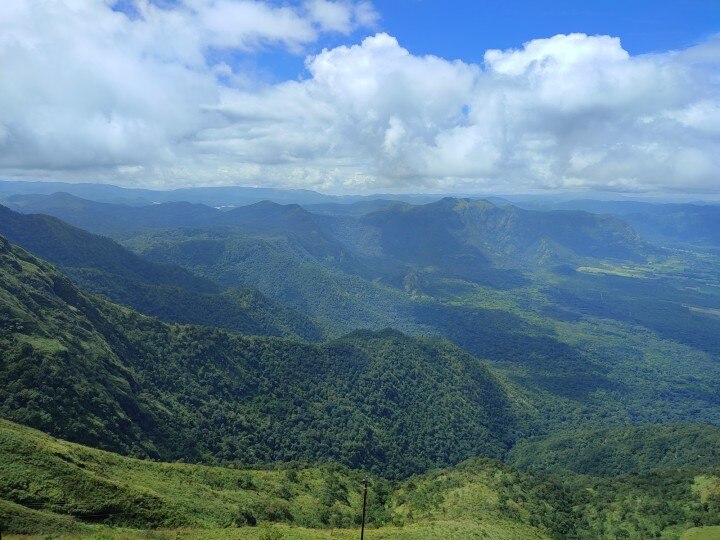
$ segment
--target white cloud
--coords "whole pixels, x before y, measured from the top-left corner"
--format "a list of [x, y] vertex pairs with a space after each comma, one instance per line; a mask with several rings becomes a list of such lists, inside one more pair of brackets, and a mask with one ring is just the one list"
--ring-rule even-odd
[[150, 183], [154, 185], [231, 183], [268, 184], [338, 190], [467, 190], [494, 188], [502, 191], [544, 188], [586, 188], [647, 191], [720, 191], [720, 40], [714, 39], [686, 50], [639, 56], [628, 55], [617, 38], [576, 34], [534, 40], [515, 50], [487, 51], [482, 66], [409, 53], [391, 36], [380, 32], [358, 44], [325, 50], [307, 59], [308, 78], [271, 85], [247, 83], [248, 75], [207, 59], [209, 47], [245, 52], [276, 45], [295, 52], [316, 41], [323, 31], [343, 35], [376, 24], [378, 17], [371, 4], [317, 0], [291, 5], [244, 0], [187, 0], [173, 8], [160, 8], [146, 1], [137, 4], [141, 17], [133, 20], [95, 0], [5, 1], [0, 9], [0, 175]]
[[[414, 57], [387, 34], [378, 34], [355, 46], [330, 49], [308, 60], [309, 80], [280, 84], [251, 95], [235, 93], [225, 95], [219, 109], [237, 122], [226, 127], [224, 143], [230, 141], [235, 154], [262, 162], [263, 150], [272, 149], [265, 162], [275, 176], [282, 161], [322, 170], [335, 165], [363, 174], [366, 189], [479, 188], [518, 189], [582, 187], [619, 190], [720, 190], [720, 151], [718, 60], [698, 47], [691, 54], [673, 52], [632, 58], [615, 38], [576, 34], [532, 41], [519, 50], [487, 52], [483, 67], [431, 57]], [[250, 132], [239, 118], [253, 119]]]
[[[232, 71], [227, 64], [209, 65], [206, 54], [209, 47], [245, 50], [275, 44], [294, 50], [317, 39], [323, 29], [300, 8], [278, 7], [260, 1], [240, 0], [187, 0], [174, 8], [160, 8], [145, 0], [135, 3], [141, 16], [135, 20], [112, 10], [110, 0], [4, 0], [0, 5], [0, 143], [0, 167], [9, 173], [48, 174], [67, 170], [69, 175], [81, 177], [83, 169], [93, 169], [89, 174], [113, 173], [103, 167], [167, 164], [176, 160], [186, 144], [208, 127], [222, 124], [222, 119], [207, 111], [218, 102], [222, 91], [216, 77], [232, 78]], [[342, 4], [343, 10], [352, 10], [355, 4]]]
[[323, 30], [347, 34], [358, 27], [372, 27], [377, 23], [379, 16], [370, 2], [360, 2], [355, 4], [350, 2], [323, 0], [308, 0], [305, 4], [311, 19], [320, 25]]
[[345, 33], [350, 32], [352, 13], [351, 6], [325, 0], [313, 0], [306, 3], [307, 8], [313, 20], [317, 21], [322, 28]]

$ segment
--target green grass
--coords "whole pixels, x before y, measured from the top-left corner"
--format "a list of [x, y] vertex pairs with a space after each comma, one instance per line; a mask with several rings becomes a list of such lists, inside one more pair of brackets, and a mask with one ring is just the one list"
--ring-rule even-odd
[[[20, 540], [67, 540], [72, 539], [95, 540], [297, 540], [355, 540], [359, 538], [359, 529], [342, 529], [322, 530], [282, 525], [251, 527], [235, 529], [183, 529], [144, 531], [127, 529], [121, 530], [98, 527], [90, 528], [86, 531], [69, 534], [35, 535], [8, 535], [7, 539]], [[512, 523], [441, 522], [415, 524], [402, 527], [388, 526], [375, 529], [366, 529], [365, 536], [366, 540], [460, 540], [481, 539], [504, 540], [542, 540], [548, 537], [532, 530]]]
[[[356, 523], [360, 506], [361, 474], [332, 466], [307, 468], [297, 467], [280, 470], [243, 470], [174, 463], [160, 463], [128, 458], [55, 439], [33, 430], [0, 419], [0, 498], [22, 504], [9, 506], [3, 510], [12, 516], [15, 530], [22, 527], [46, 529], [46, 519], [69, 514], [82, 522], [103, 521], [123, 526], [171, 527], [184, 526], [207, 528], [234, 526], [256, 521], [287, 521], [292, 516], [293, 522], [317, 527]], [[372, 518], [383, 520], [376, 489], [382, 489], [382, 481], [372, 481], [370, 502]], [[37, 525], [30, 524], [33, 516], [37, 519]]]
[[[337, 466], [308, 467], [292, 466], [276, 470], [242, 470], [177, 463], [160, 463], [129, 458], [56, 439], [23, 426], [0, 419], [0, 522], [9, 533], [63, 534], [73, 538], [243, 538], [274, 539], [270, 531], [276, 530], [287, 539], [355, 538], [359, 525], [362, 489], [362, 473]], [[533, 526], [502, 516], [495, 508], [483, 520], [471, 516], [443, 520], [432, 516], [413, 518], [407, 505], [393, 512], [388, 505], [392, 485], [380, 478], [371, 478], [368, 499], [368, 538], [492, 538], [513, 539], [545, 537]], [[410, 497], [408, 505], [418, 504], [423, 494]], [[401, 492], [406, 497], [409, 489], [406, 485]]]
[[710, 527], [695, 527], [688, 530], [682, 535], [681, 540], [720, 540], [720, 526], [712, 526]]
[[[290, 466], [280, 469], [235, 469], [176, 463], [161, 463], [129, 458], [55, 439], [38, 431], [2, 420], [0, 424], [0, 522], [6, 534], [59, 538], [156, 539], [198, 538], [278, 540], [349, 539], [357, 537], [361, 510], [362, 473], [337, 466]], [[720, 525], [720, 476], [717, 470], [685, 469], [609, 478], [596, 478], [565, 474], [563, 478], [523, 472], [494, 460], [469, 460], [452, 469], [436, 470], [395, 483], [371, 476], [368, 500], [368, 539], [457, 539], [474, 538], [517, 539], [566, 538], [611, 540], [620, 537], [640, 540], [653, 537], [676, 539], [691, 525]]]

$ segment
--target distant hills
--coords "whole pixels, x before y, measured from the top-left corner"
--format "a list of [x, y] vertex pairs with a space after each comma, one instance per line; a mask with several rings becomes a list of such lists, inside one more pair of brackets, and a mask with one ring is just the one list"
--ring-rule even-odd
[[9, 197], [8, 202], [13, 209], [27, 213], [40, 213], [54, 216], [91, 232], [102, 234], [123, 229], [182, 227], [202, 226], [216, 219], [221, 212], [205, 205], [185, 202], [173, 202], [136, 206], [123, 204], [100, 202], [80, 198], [67, 193], [55, 193], [50, 195], [34, 195]]
[[556, 264], [583, 258], [614, 259], [635, 261], [643, 259], [650, 250], [630, 227], [618, 219], [607, 216], [598, 216], [583, 212], [532, 212], [509, 206], [498, 207], [487, 201], [479, 200], [445, 198], [440, 201], [420, 206], [394, 206], [366, 215], [361, 221], [378, 229], [378, 241], [384, 253], [399, 260], [437, 268], [441, 273], [463, 277], [471, 277], [492, 263], [512, 267], [541, 264]]
[[560, 209], [573, 210], [582, 210], [598, 214], [612, 214], [627, 222], [647, 241], [663, 244], [689, 243], [703, 246], [720, 247], [720, 204], [667, 203], [663, 204], [631, 201], [610, 201], [577, 200], [562, 202], [518, 202], [519, 206], [540, 210]]
[[[24, 211], [48, 213], [77, 225], [61, 208], [63, 203], [52, 207], [52, 202], [39, 202], [44, 197], [61, 193], [96, 202], [120, 204], [140, 207], [162, 203], [187, 203], [227, 209], [267, 201], [283, 204], [301, 204], [313, 213], [340, 216], [359, 216], [392, 204], [402, 202], [416, 205], [437, 202], [443, 195], [431, 194], [381, 194], [358, 196], [336, 196], [305, 190], [229, 186], [160, 190], [126, 188], [105, 184], [11, 181], [0, 181], [0, 202], [26, 207]], [[543, 211], [556, 210], [584, 211], [596, 214], [610, 214], [620, 218], [634, 228], [646, 241], [664, 244], [687, 243], [716, 247], [720, 244], [717, 231], [720, 218], [720, 204], [650, 202], [627, 200], [610, 200], [570, 199], [566, 193], [562, 200], [549, 197], [485, 197], [496, 206], [512, 205], [523, 209]], [[98, 232], [105, 225], [100, 221], [92, 225], [85, 223], [79, 226]], [[192, 225], [189, 212], [184, 225]], [[76, 211], [84, 211], [76, 205]]]
[[285, 205], [264, 201], [223, 212], [200, 204], [168, 203], [137, 207], [84, 200], [65, 193], [56, 193], [51, 195], [13, 196], [9, 200], [13, 208], [22, 212], [50, 214], [95, 233], [111, 233], [126, 229], [229, 226], [242, 227], [257, 233], [292, 233], [308, 242], [334, 229], [331, 216], [339, 217], [342, 226], [360, 230], [347, 232], [342, 238], [358, 244], [352, 247], [368, 250], [367, 239], [360, 237], [369, 226], [377, 232], [374, 241], [383, 254], [404, 261], [432, 265], [443, 259], [466, 270], [493, 262], [507, 265], [557, 261], [569, 257], [586, 257], [640, 260], [649, 249], [629, 226], [617, 218], [580, 211], [530, 211], [509, 205], [497, 206], [486, 200], [444, 198], [439, 201], [418, 206], [382, 201], [342, 205], [348, 212], [332, 211], [333, 205], [309, 207], [319, 209], [324, 216], [317, 216], [296, 204]]
[[[92, 232], [127, 237], [129, 231], [148, 229], [215, 229], [224, 226], [236, 228], [233, 237], [287, 238], [318, 260], [348, 272], [370, 278], [383, 277], [395, 282], [409, 271], [418, 270], [471, 279], [487, 280], [499, 276], [491, 268], [520, 269], [530, 266], [581, 262], [587, 259], [643, 260], [656, 250], [642, 240], [627, 224], [613, 217], [578, 211], [543, 212], [523, 210], [509, 205], [497, 206], [488, 201], [446, 198], [436, 202], [418, 206], [382, 201], [382, 204], [358, 203], [343, 206], [351, 210], [343, 214], [325, 209], [323, 215], [315, 215], [297, 204], [283, 205], [266, 201], [225, 211], [191, 203], [169, 203], [137, 207], [88, 201], [66, 194], [58, 193], [47, 196], [37, 195], [11, 198], [13, 207], [24, 212], [40, 212], [53, 215]], [[503, 279], [512, 280], [511, 271]]]
[[112, 240], [86, 232], [53, 217], [37, 214], [21, 214], [0, 206], [0, 235], [55, 264], [85, 289], [167, 321], [208, 325], [248, 334], [291, 336], [317, 341], [322, 337], [322, 331], [305, 316], [271, 301], [256, 290], [248, 287], [238, 287], [222, 292], [216, 284], [205, 278], [199, 277], [176, 265], [151, 262], [129, 251]]
[[12, 195], [47, 195], [62, 192], [94, 201], [138, 206], [168, 202], [182, 202], [199, 203], [215, 207], [232, 207], [248, 205], [267, 200], [279, 203], [312, 204], [335, 203], [350, 203], [369, 199], [382, 198], [422, 203], [436, 200], [442, 196], [429, 194], [355, 196], [355, 195], [340, 196], [328, 195], [310, 190], [231, 186], [188, 188], [168, 190], [156, 190], [133, 188], [125, 188], [108, 184], [18, 181], [0, 180], [0, 201]]
[[212, 206], [238, 206], [256, 203], [265, 200], [273, 200], [277, 202], [310, 203], [332, 202], [341, 199], [308, 190], [298, 190], [246, 187], [210, 187], [167, 190], [156, 190], [133, 188], [125, 188], [107, 184], [51, 182], [7, 181], [0, 181], [0, 199], [12, 195], [47, 195], [59, 192], [67, 193], [78, 197], [100, 202], [139, 205], [185, 201], [193, 203], [200, 203]]

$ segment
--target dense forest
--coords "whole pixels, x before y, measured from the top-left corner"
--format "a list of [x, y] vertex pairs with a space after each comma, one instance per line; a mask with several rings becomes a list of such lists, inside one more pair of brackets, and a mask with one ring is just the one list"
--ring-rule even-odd
[[78, 442], [131, 454], [163, 458], [246, 463], [329, 459], [389, 475], [403, 475], [457, 462], [474, 455], [501, 456], [516, 436], [519, 424], [505, 388], [482, 362], [444, 341], [409, 337], [395, 331], [354, 333], [323, 345], [262, 337], [242, 337], [207, 328], [165, 324], [84, 294], [51, 267], [3, 240], [0, 256], [3, 325], [0, 406], [3, 416]]
[[245, 334], [296, 337], [312, 341], [321, 340], [323, 333], [319, 326], [298, 312], [270, 300], [252, 287], [237, 287], [223, 291], [212, 281], [199, 277], [176, 265], [153, 263], [134, 254], [110, 239], [81, 230], [57, 219], [42, 215], [24, 215], [0, 206], [0, 233], [10, 241], [53, 263], [82, 288], [166, 321], [211, 326]]

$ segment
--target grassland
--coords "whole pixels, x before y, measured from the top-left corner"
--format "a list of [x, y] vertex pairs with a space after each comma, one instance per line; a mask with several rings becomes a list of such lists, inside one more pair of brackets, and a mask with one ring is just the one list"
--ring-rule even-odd
[[709, 527], [694, 527], [686, 531], [682, 536], [682, 540], [720, 540], [720, 527], [716, 526]]
[[[198, 529], [148, 530], [116, 529], [104, 527], [89, 527], [85, 530], [70, 534], [14, 535], [6, 536], [11, 540], [77, 540], [206, 540], [356, 540], [359, 536], [359, 529], [342, 529], [322, 530], [280, 525], [249, 527], [234, 529]], [[434, 522], [427, 524], [417, 524], [400, 527], [389, 526], [366, 530], [365, 538], [369, 540], [455, 540], [478, 539], [509, 540], [541, 540], [549, 537], [512, 523], [484, 524], [473, 522], [462, 523], [454, 522]]]
[[[11, 422], [0, 420], [0, 522], [11, 538], [142, 538], [295, 539], [355, 538], [359, 526], [363, 477], [361, 473], [333, 465], [310, 467], [292, 465], [276, 470], [243, 470], [178, 463], [160, 463], [123, 457], [59, 440]], [[371, 478], [368, 499], [368, 539], [481, 538], [519, 539], [547, 537], [534, 527], [503, 517], [494, 508], [491, 519], [431, 519], [420, 516], [415, 521], [411, 511], [421, 512], [424, 490], [417, 494], [406, 486], [398, 494], [405, 502], [395, 512], [389, 505], [393, 486], [379, 478]]]
[[[276, 469], [236, 469], [134, 459], [69, 443], [8, 421], [0, 421], [0, 523], [8, 538], [177, 539], [308, 540], [357, 538], [360, 520], [363, 473], [330, 464], [311, 466], [289, 465]], [[598, 479], [570, 474], [557, 477], [520, 471], [494, 460], [469, 460], [452, 469], [440, 469], [392, 483], [374, 476], [369, 479], [367, 538], [392, 540], [489, 538], [503, 540], [557, 538], [595, 539], [650, 538], [679, 539], [684, 531], [694, 526], [720, 525], [720, 477], [717, 470], [682, 469]]]

